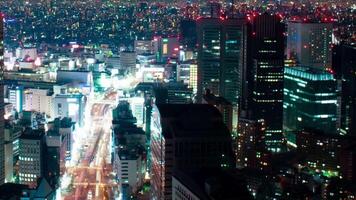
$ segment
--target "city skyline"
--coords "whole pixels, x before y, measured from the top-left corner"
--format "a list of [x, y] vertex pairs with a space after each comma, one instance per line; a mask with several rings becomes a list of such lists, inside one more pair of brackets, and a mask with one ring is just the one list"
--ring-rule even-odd
[[234, 0], [192, 1], [48, 0], [7, 0], [0, 3], [0, 199], [95, 200], [171, 200], [304, 199], [356, 199], [356, 192], [356, 4], [352, 1], [238, 1]]

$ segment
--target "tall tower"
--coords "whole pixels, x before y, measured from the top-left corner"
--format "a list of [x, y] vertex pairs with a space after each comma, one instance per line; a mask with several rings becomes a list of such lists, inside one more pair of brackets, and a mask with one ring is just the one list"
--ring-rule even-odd
[[335, 71], [337, 80], [338, 80], [341, 92], [340, 104], [339, 109], [340, 109], [338, 118], [339, 128], [339, 133], [343, 135], [348, 134], [356, 135], [356, 72], [356, 45], [348, 44], [341, 44], [333, 47], [333, 60], [332, 58], [333, 66], [333, 70]]
[[198, 100], [200, 100], [205, 90], [209, 89], [213, 94], [221, 96], [228, 100], [235, 106], [238, 102], [238, 98], [240, 90], [240, 71], [246, 63], [246, 26], [246, 21], [243, 19], [208, 18], [202, 18], [197, 20], [198, 57]]
[[4, 146], [4, 87], [3, 83], [4, 63], [4, 37], [3, 39], [4, 31], [4, 25], [3, 20], [4, 16], [1, 12], [0, 15], [0, 148], [0, 184], [3, 184], [5, 179], [5, 173]]
[[258, 119], [264, 119], [266, 126], [266, 135], [265, 140], [267, 148], [273, 152], [280, 152], [284, 142], [282, 131], [283, 117], [282, 119], [283, 109], [283, 81], [284, 59], [284, 33], [285, 27], [278, 15], [272, 15], [265, 13], [255, 17], [252, 22], [251, 45], [251, 55], [253, 68], [246, 73], [252, 73], [250, 82], [253, 86], [249, 88], [253, 90], [250, 94], [252, 102], [250, 108], [253, 114], [253, 118]]

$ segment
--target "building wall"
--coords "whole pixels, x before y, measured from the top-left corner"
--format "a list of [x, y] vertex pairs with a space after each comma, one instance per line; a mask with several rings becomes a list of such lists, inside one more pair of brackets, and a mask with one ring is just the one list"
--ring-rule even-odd
[[136, 52], [130, 52], [122, 51], [124, 52], [120, 52], [120, 61], [121, 69], [125, 71], [124, 72], [132, 74], [136, 71]]
[[22, 112], [23, 106], [23, 89], [19, 87], [15, 87], [17, 88], [10, 88], [9, 91], [9, 101], [18, 112]]
[[142, 186], [144, 178], [144, 166], [143, 161], [141, 156], [137, 157], [137, 159], [131, 159], [133, 160], [125, 159], [120, 159], [120, 156], [116, 156], [115, 163], [117, 167], [116, 168], [117, 175], [119, 179], [120, 183], [120, 185], [125, 184], [129, 184], [131, 193], [136, 193], [140, 186]]
[[296, 59], [299, 64], [319, 68], [331, 68], [332, 47], [331, 49], [332, 35], [332, 23], [319, 23], [297, 22], [292, 22], [292, 21], [288, 23], [287, 55], [289, 59]]
[[341, 92], [339, 112], [340, 112], [338, 121], [340, 125], [339, 130], [340, 134], [356, 134], [356, 74], [353, 72], [356, 71], [356, 57], [354, 56], [356, 53], [356, 46], [351, 46], [341, 44], [343, 45], [338, 45], [333, 48], [333, 60], [332, 58], [333, 65], [333, 69], [336, 73], [337, 78], [340, 83], [340, 88]]
[[285, 132], [293, 132], [301, 130], [304, 128], [310, 128], [317, 129], [330, 134], [336, 134], [337, 108], [337, 83], [332, 74], [320, 71], [311, 71], [307, 68], [302, 67], [298, 68], [287, 67], [285, 70], [284, 99], [283, 108], [284, 106], [284, 120], [283, 120]]
[[143, 126], [144, 120], [144, 114], [145, 116], [144, 109], [144, 98], [142, 97], [134, 97], [129, 99], [130, 103], [130, 104], [133, 116], [136, 117], [137, 121], [137, 125], [139, 126]]
[[53, 117], [51, 118], [64, 117], [68, 117], [79, 124], [80, 125], [82, 125], [83, 121], [83, 110], [85, 106], [84, 97], [81, 95], [57, 95], [54, 97], [53, 106]]
[[[172, 180], [173, 168], [182, 169], [199, 169], [204, 167], [211, 168], [230, 168], [232, 164], [230, 158], [232, 158], [232, 146], [230, 138], [224, 136], [220, 137], [186, 137], [174, 136], [174, 127], [170, 127], [172, 122], [170, 122], [175, 120], [169, 117], [165, 118], [161, 118], [158, 108], [155, 106], [152, 111], [151, 126], [151, 138], [150, 142], [151, 158], [152, 163], [151, 164], [151, 199], [172, 199]], [[165, 130], [161, 129], [165, 126]], [[224, 122], [220, 119], [222, 124]], [[170, 134], [168, 130], [172, 131]], [[171, 134], [173, 136], [166, 136]], [[221, 131], [225, 131], [222, 128]]]
[[19, 168], [20, 184], [25, 184], [30, 186], [31, 187], [36, 187], [37, 183], [37, 178], [42, 176], [43, 174], [42, 159], [41, 161], [42, 155], [42, 142], [41, 140], [33, 139], [26, 139], [20, 138], [19, 161]]
[[238, 96], [240, 92], [240, 71], [246, 63], [245, 60], [246, 30], [245, 21], [233, 20], [225, 20], [208, 18], [204, 18], [197, 21], [198, 47], [198, 87], [197, 89], [198, 99], [200, 99], [205, 89], [210, 89], [212, 93], [223, 97], [234, 104], [238, 102]]
[[263, 160], [263, 151], [264, 149], [263, 138], [265, 134], [265, 124], [264, 120], [251, 120], [240, 118], [239, 123], [238, 131], [236, 152], [237, 158], [237, 166], [242, 167], [258, 168], [258, 169], [267, 167], [262, 160]]
[[135, 51], [138, 53], [136, 54], [151, 53], [154, 51], [153, 45], [151, 40], [136, 40], [134, 41], [134, 45]]
[[60, 150], [61, 154], [60, 155], [62, 163], [64, 163], [69, 160], [71, 159], [72, 146], [73, 136], [72, 131], [73, 131], [72, 127], [68, 128], [61, 128], [59, 129], [59, 133], [62, 139], [61, 140], [61, 146]]
[[248, 84], [253, 84], [252, 91], [249, 91], [252, 97], [251, 109], [253, 110], [253, 119], [264, 119], [266, 127], [266, 145], [269, 151], [278, 152], [282, 151], [284, 141], [282, 133], [283, 91], [283, 80], [284, 58], [284, 35], [285, 27], [278, 15], [272, 15], [265, 13], [254, 17], [252, 24], [252, 35], [249, 42], [251, 43], [252, 61], [253, 69], [247, 70], [248, 77], [253, 77], [253, 83], [245, 83]]
[[52, 96], [48, 94], [48, 90], [38, 89], [29, 89], [24, 92], [24, 110], [29, 111], [35, 111], [39, 112], [44, 113], [48, 116], [53, 117], [53, 98]]
[[21, 133], [20, 129], [16, 129], [12, 127], [10, 128], [6, 128], [4, 131], [4, 137], [5, 145], [4, 143], [5, 153], [5, 178], [6, 182], [13, 182], [14, 164], [14, 157], [18, 156], [19, 151], [18, 147], [19, 143], [19, 138], [21, 134]]

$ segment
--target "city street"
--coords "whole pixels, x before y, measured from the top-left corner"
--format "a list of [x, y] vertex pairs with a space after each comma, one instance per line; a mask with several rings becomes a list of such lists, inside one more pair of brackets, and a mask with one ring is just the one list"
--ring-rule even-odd
[[[112, 112], [112, 105], [104, 103], [96, 102], [91, 105], [89, 101], [90, 115], [88, 117], [85, 128], [84, 128], [86, 136], [79, 141], [75, 141], [77, 144], [73, 146], [79, 148], [79, 151], [73, 150], [73, 152], [79, 152], [78, 161], [73, 161], [70, 165], [66, 167], [66, 173], [72, 178], [67, 190], [68, 192], [62, 195], [62, 199], [66, 200], [103, 199], [113, 199], [117, 183], [113, 182], [113, 179], [111, 175], [112, 167], [110, 163], [110, 146]], [[104, 102], [111, 101], [115, 101], [116, 95], [110, 92], [104, 99]]]

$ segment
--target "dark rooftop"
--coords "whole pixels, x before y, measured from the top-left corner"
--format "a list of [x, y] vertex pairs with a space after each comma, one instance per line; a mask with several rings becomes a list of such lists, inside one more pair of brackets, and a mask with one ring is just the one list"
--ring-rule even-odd
[[246, 182], [241, 174], [234, 170], [230, 171], [226, 171], [221, 169], [201, 169], [198, 171], [185, 171], [175, 170], [173, 176], [182, 184], [188, 188], [192, 192], [201, 200], [211, 200], [215, 199], [228, 200], [234, 200], [239, 199], [248, 200], [253, 198], [248, 191]]
[[221, 137], [223, 136], [230, 137], [229, 131], [223, 121], [222, 117], [220, 113], [214, 106], [207, 104], [158, 104], [157, 107], [160, 113], [162, 123], [163, 133], [166, 137], [201, 137], [205, 136], [214, 137]]

